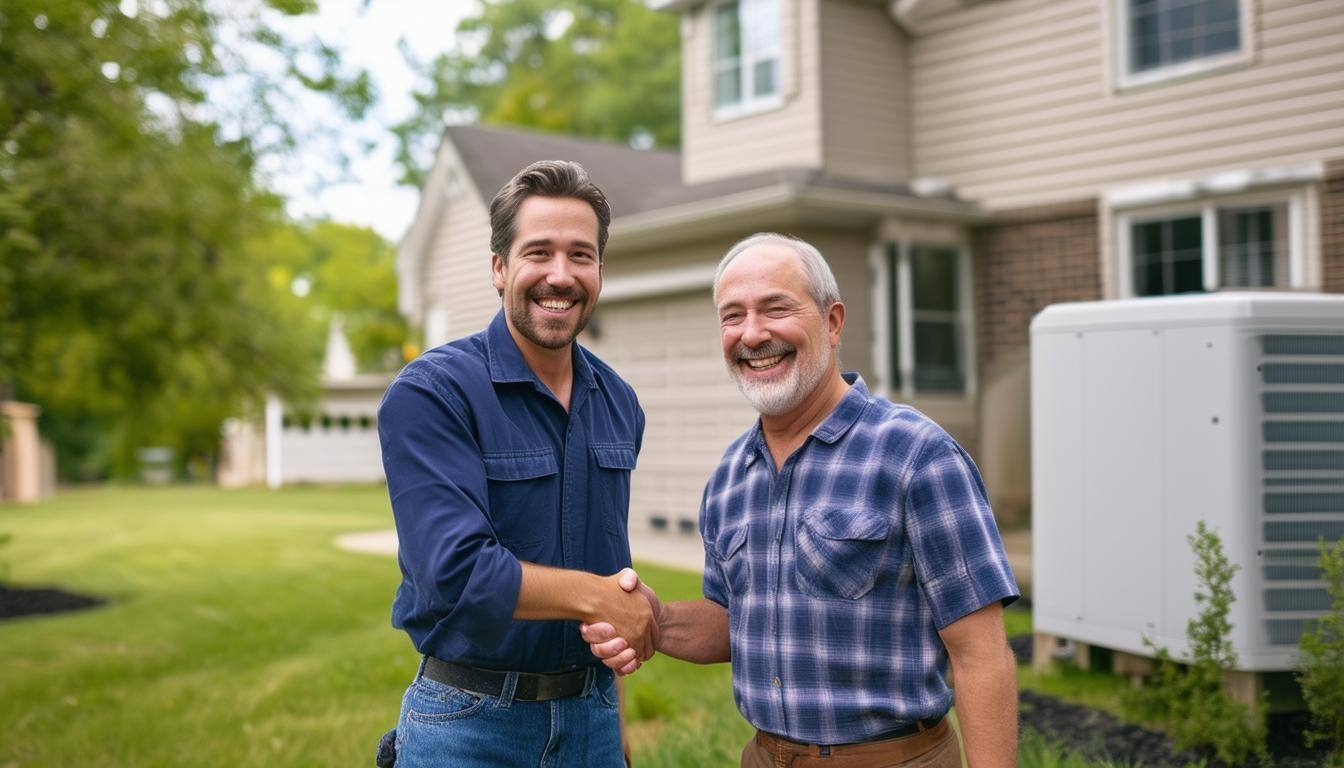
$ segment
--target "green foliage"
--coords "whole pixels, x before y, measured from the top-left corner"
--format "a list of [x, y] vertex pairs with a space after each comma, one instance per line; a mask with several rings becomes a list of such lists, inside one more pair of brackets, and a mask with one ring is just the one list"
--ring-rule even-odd
[[395, 370], [402, 362], [401, 350], [409, 335], [405, 321], [398, 311], [394, 248], [372, 229], [326, 221], [290, 225], [272, 230], [252, 247], [270, 255], [269, 279], [278, 291], [291, 293], [301, 284], [304, 330], [310, 340], [310, 353], [315, 361], [320, 359], [329, 324], [338, 315], [361, 370]]
[[679, 142], [680, 41], [676, 16], [651, 11], [642, 0], [487, 0], [476, 15], [462, 19], [457, 28], [453, 47], [430, 62], [411, 62], [429, 82], [426, 88], [416, 91], [417, 113], [393, 129], [399, 138], [398, 161], [406, 184], [420, 186], [438, 144], [445, 118], [530, 127], [548, 131], [674, 148]]
[[1331, 746], [1330, 765], [1344, 767], [1344, 537], [1329, 547], [1323, 539], [1318, 540], [1320, 551], [1319, 562], [1326, 588], [1332, 598], [1331, 606], [1300, 639], [1300, 671], [1298, 677], [1304, 697], [1312, 716], [1312, 727], [1307, 734], [1309, 744], [1325, 743]]
[[[315, 368], [302, 331], [302, 305], [267, 281], [268, 254], [246, 247], [283, 222], [281, 202], [260, 185], [256, 169], [262, 154], [291, 148], [300, 138], [282, 118], [296, 87], [324, 92], [357, 116], [373, 98], [366, 76], [345, 76], [331, 50], [287, 42], [265, 24], [270, 15], [311, 11], [312, 2], [277, 0], [219, 4], [205, 0], [167, 0], [137, 5], [106, 0], [8, 0], [0, 14], [0, 327], [0, 391], [42, 406], [42, 430], [55, 441], [61, 475], [79, 480], [134, 472], [137, 447], [167, 444], [182, 461], [208, 465], [218, 449], [220, 420], [257, 406], [267, 390], [301, 401], [315, 392]], [[286, 74], [277, 78], [248, 68], [259, 50], [279, 59]], [[227, 81], [246, 94], [227, 104], [210, 103], [210, 87]]]
[[1036, 730], [1026, 729], [1020, 735], [1017, 768], [1124, 768], [1130, 764], [1106, 760], [1095, 762], [1089, 761], [1050, 742]]
[[1186, 633], [1190, 656], [1189, 665], [1178, 664], [1166, 648], [1159, 648], [1146, 637], [1143, 642], [1157, 654], [1158, 671], [1143, 689], [1134, 692], [1128, 703], [1139, 716], [1161, 722], [1180, 748], [1211, 746], [1219, 760], [1237, 765], [1250, 756], [1267, 759], [1265, 714], [1267, 701], [1254, 708], [1232, 699], [1222, 687], [1222, 673], [1236, 665], [1236, 654], [1229, 637], [1232, 626], [1227, 618], [1235, 598], [1230, 585], [1237, 568], [1225, 557], [1219, 536], [1200, 520], [1195, 533], [1187, 538], [1195, 554], [1198, 586], [1194, 597], [1200, 613], [1187, 623]]

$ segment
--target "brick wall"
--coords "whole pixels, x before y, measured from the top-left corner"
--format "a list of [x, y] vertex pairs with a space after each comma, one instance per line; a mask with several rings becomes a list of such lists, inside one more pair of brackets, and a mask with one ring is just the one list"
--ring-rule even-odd
[[1035, 313], [1051, 303], [1101, 299], [1098, 204], [1094, 199], [1065, 204], [998, 212], [995, 223], [978, 228], [973, 235], [978, 355], [983, 368], [1009, 352], [1020, 351], [1027, 345], [1029, 323]]
[[1326, 179], [1321, 186], [1320, 204], [1322, 272], [1322, 288], [1328, 292], [1344, 293], [1344, 159], [1326, 162]]

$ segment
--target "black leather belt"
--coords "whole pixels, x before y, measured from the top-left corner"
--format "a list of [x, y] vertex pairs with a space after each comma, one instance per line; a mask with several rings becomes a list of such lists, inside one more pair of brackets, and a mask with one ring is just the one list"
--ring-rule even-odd
[[[473, 693], [498, 697], [503, 691], [508, 672], [475, 668], [444, 661], [432, 656], [427, 656], [422, 674], [429, 679]], [[518, 673], [513, 699], [525, 701], [544, 701], [574, 696], [582, 693], [587, 682], [588, 669], [580, 669], [570, 672], [549, 674], [545, 673]]]

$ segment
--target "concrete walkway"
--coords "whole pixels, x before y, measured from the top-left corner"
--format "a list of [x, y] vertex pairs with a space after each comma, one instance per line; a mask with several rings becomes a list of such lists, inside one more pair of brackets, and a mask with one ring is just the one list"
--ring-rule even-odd
[[[663, 566], [698, 572], [703, 568], [704, 551], [698, 535], [684, 535], [672, 533], [636, 532], [631, 539], [631, 549], [635, 560]], [[1024, 595], [1031, 594], [1032, 574], [1031, 535], [1029, 528], [1004, 533], [1002, 536], [1011, 567]], [[336, 546], [352, 551], [373, 554], [396, 555], [397, 541], [394, 529], [343, 534], [335, 540]]]
[[[642, 535], [636, 533], [631, 542], [632, 554], [636, 560], [684, 570], [700, 571], [703, 566], [703, 549], [698, 536], [689, 536], [673, 534], [657, 534], [650, 532]], [[396, 555], [398, 544], [395, 530], [376, 530], [343, 534], [335, 539], [335, 546], [351, 551], [371, 554]]]

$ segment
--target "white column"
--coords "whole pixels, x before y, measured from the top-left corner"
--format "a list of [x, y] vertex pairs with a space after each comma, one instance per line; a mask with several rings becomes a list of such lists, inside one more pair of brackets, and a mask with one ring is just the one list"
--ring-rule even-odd
[[283, 405], [277, 396], [269, 394], [266, 401], [265, 413], [266, 474], [267, 486], [272, 489], [279, 488], [283, 483], [281, 448], [283, 429]]

